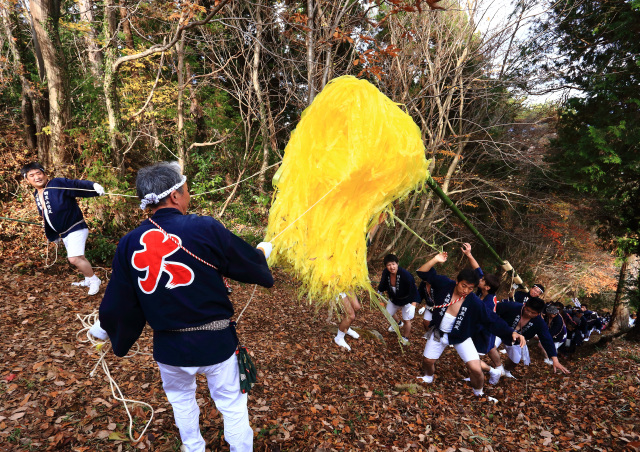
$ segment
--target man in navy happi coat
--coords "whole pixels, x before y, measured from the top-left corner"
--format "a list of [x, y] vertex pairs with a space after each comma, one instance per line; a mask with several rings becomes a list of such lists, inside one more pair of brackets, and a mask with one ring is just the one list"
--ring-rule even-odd
[[183, 444], [183, 450], [205, 452], [205, 442], [199, 430], [199, 409], [195, 399], [197, 373], [206, 374], [210, 392], [218, 410], [223, 414], [225, 439], [233, 451], [248, 451], [252, 449], [253, 431], [249, 424], [246, 395], [240, 391], [238, 364], [235, 352], [238, 342], [234, 326], [229, 320], [235, 312], [223, 280], [223, 275], [237, 281], [271, 287], [273, 280], [265, 258], [271, 250], [271, 243], [262, 243], [257, 250], [234, 235], [210, 216], [186, 215], [190, 197], [184, 177], [177, 163], [164, 162], [140, 170], [136, 182], [138, 195], [142, 200], [142, 206], [151, 205], [153, 216], [120, 240], [113, 263], [113, 272], [100, 308], [100, 325], [91, 332], [104, 328], [111, 341], [116, 356], [124, 356], [139, 337], [147, 322], [153, 330], [153, 353], [160, 369], [164, 389], [171, 404]]
[[[415, 315], [416, 306], [420, 301], [420, 296], [413, 277], [410, 272], [399, 266], [399, 261], [397, 256], [393, 254], [388, 254], [383, 261], [385, 268], [382, 273], [380, 282], [378, 288], [378, 292], [386, 292], [389, 298], [386, 308], [388, 313], [393, 317], [397, 312], [401, 312], [402, 320], [399, 325], [404, 343], [408, 345], [408, 339], [411, 329], [411, 322]], [[393, 332], [393, 325], [388, 330]]]
[[[526, 304], [514, 302], [504, 302], [498, 303], [496, 310], [496, 314], [506, 322], [511, 327], [521, 334], [528, 340], [537, 335], [548, 356], [553, 361], [554, 371], [560, 371], [566, 374], [570, 372], [558, 361], [556, 348], [546, 323], [540, 315], [545, 307], [545, 303], [540, 298], [535, 297], [529, 299]], [[505, 363], [506, 375], [512, 378], [511, 372], [523, 357], [522, 350], [512, 346], [505, 345], [510, 362]], [[500, 345], [500, 337], [496, 341], [496, 346]]]
[[90, 263], [85, 257], [85, 245], [89, 234], [87, 225], [76, 200], [79, 197], [95, 197], [105, 194], [103, 187], [91, 181], [62, 178], [49, 179], [41, 163], [34, 162], [26, 165], [21, 170], [23, 178], [35, 189], [33, 193], [39, 214], [44, 220], [45, 235], [49, 241], [57, 244], [61, 240], [64, 244], [69, 262], [77, 268], [85, 277], [85, 281], [73, 283], [73, 285], [89, 287], [88, 295], [94, 295], [98, 293], [101, 281], [95, 274]]

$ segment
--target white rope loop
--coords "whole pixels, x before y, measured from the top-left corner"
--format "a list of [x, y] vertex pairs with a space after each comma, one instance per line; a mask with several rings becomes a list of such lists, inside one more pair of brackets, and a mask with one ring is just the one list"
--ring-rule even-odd
[[[153, 419], [155, 413], [153, 407], [148, 403], [142, 401], [125, 398], [120, 388], [115, 380], [112, 376], [105, 358], [109, 347], [107, 342], [99, 341], [92, 337], [88, 332], [91, 327], [98, 319], [98, 311], [96, 310], [85, 316], [77, 315], [78, 320], [82, 323], [82, 329], [77, 332], [76, 336], [79, 342], [84, 343], [90, 343], [99, 353], [99, 358], [89, 375], [93, 377], [98, 367], [101, 367], [107, 377], [112, 395], [115, 400], [122, 402], [129, 419], [128, 435], [131, 442], [135, 444], [143, 438]], [[137, 440], [133, 438], [133, 417], [129, 409], [128, 404], [137, 404], [145, 406], [150, 410], [150, 416]], [[144, 353], [139, 350], [139, 346], [136, 342], [137, 349], [131, 354], [129, 354], [124, 358], [130, 358], [138, 354], [145, 355], [152, 355], [149, 353]], [[80, 334], [86, 333], [87, 339], [80, 339]]]

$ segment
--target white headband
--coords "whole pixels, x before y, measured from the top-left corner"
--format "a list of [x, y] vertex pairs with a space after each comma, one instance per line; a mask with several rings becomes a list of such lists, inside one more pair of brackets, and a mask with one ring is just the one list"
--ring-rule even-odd
[[160, 200], [166, 197], [173, 191], [179, 188], [184, 185], [187, 180], [186, 176], [182, 176], [182, 180], [167, 190], [159, 194], [151, 193], [145, 195], [141, 202], [140, 207], [143, 211], [149, 204], [158, 204]]

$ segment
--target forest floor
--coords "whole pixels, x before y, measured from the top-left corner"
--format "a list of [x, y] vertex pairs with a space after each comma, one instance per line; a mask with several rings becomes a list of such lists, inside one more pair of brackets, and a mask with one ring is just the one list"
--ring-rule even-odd
[[[409, 345], [402, 350], [379, 310], [365, 306], [352, 326], [362, 334], [360, 340], [347, 339], [353, 348], [350, 353], [333, 344], [337, 324], [328, 321], [326, 311], [318, 311], [297, 298], [295, 282], [277, 270], [274, 289], [259, 289], [238, 326], [239, 338], [251, 349], [260, 377], [249, 398], [250, 420], [255, 432], [255, 449], [269, 451], [292, 450], [554, 451], [585, 450], [603, 451], [640, 450], [640, 346], [617, 337], [598, 347], [598, 334], [566, 364], [572, 375], [557, 375], [543, 362], [536, 345], [531, 346], [533, 365], [516, 369], [517, 380], [503, 379], [495, 386], [487, 386], [484, 393], [499, 400], [498, 404], [471, 395], [463, 365], [453, 349], [447, 349], [437, 365], [435, 382], [430, 386], [415, 384], [424, 343], [422, 325], [414, 325]], [[78, 278], [63, 258], [45, 269], [43, 234], [39, 227], [4, 221], [0, 227], [0, 451], [23, 450], [116, 451], [138, 449], [158, 451], [179, 451], [180, 440], [151, 353], [151, 334], [147, 328], [139, 341], [141, 354], [122, 360], [109, 353], [106, 362], [126, 397], [147, 402], [156, 410], [150, 427], [135, 447], [127, 438], [128, 419], [122, 404], [114, 400], [102, 370], [90, 377], [99, 354], [76, 333], [83, 327], [77, 317], [86, 315], [98, 308], [104, 286], [98, 296], [86, 297], [86, 289], [69, 285]], [[201, 378], [197, 395], [201, 410], [201, 430], [210, 450], [229, 450], [223, 438], [222, 421]], [[232, 299], [238, 313], [249, 299], [253, 287], [233, 283]], [[139, 406], [133, 409], [134, 431], [140, 433], [150, 412]], [[16, 219], [35, 216], [14, 204], [8, 212]], [[98, 269], [99, 276], [106, 282], [108, 269]], [[372, 331], [382, 332], [380, 340]]]

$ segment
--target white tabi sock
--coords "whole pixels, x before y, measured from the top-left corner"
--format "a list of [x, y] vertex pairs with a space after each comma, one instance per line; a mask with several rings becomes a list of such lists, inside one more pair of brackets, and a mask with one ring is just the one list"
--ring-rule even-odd
[[484, 394], [482, 389], [477, 390], [479, 389], [472, 388], [474, 395], [480, 397], [478, 396], [482, 396]]
[[428, 384], [433, 383], [434, 376], [433, 375], [431, 376], [426, 375], [417, 377], [419, 379]]
[[338, 331], [336, 337], [338, 339], [344, 339], [345, 336], [345, 332], [342, 332], [342, 331], [338, 329]]

